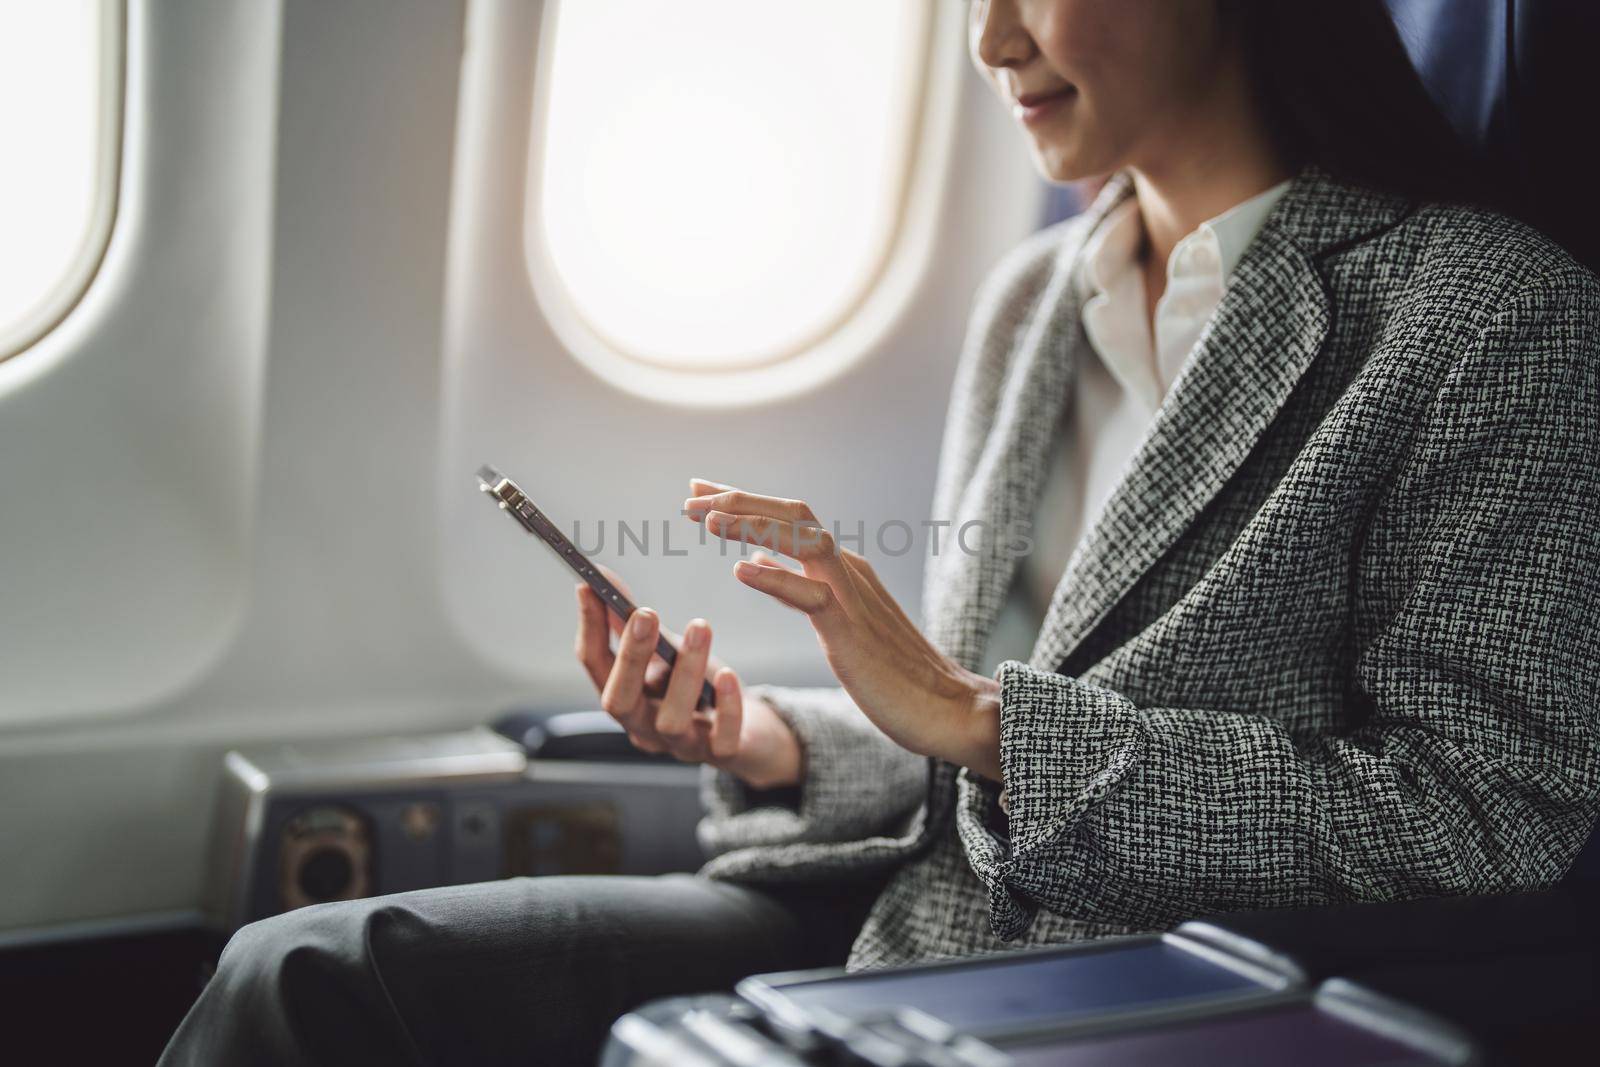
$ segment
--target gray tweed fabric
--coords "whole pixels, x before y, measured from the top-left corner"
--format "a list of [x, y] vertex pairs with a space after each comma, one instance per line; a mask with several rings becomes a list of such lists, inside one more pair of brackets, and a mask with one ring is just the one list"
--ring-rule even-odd
[[[1000, 784], [893, 747], [838, 690], [766, 690], [804, 745], [808, 769], [799, 811], [751, 807], [733, 779], [708, 773], [702, 839], [715, 855], [704, 873], [753, 883], [894, 871], [853, 950], [852, 969], [1155, 929], [1213, 911], [1538, 888], [1559, 879], [1580, 849], [1600, 806], [1600, 281], [1539, 234], [1495, 213], [1391, 198], [1308, 168], [1298, 176], [1241, 260], [1199, 346], [1061, 579], [1029, 663], [1002, 664], [1002, 760], [1010, 819], [995, 811]], [[1033, 237], [1000, 266], [978, 296], [950, 410], [934, 517], [1001, 531], [1030, 516], [1084, 337], [1070, 283], [1085, 238], [1131, 187], [1118, 175], [1084, 215]], [[947, 552], [929, 559], [923, 611], [929, 635], [955, 659], [975, 669], [1016, 567], [998, 536], [978, 555]]]

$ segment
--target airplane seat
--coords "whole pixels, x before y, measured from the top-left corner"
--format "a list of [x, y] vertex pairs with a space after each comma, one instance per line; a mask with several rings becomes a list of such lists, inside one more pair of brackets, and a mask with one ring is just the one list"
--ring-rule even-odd
[[1548, 234], [1591, 270], [1600, 272], [1600, 214], [1592, 197], [1591, 132], [1571, 126], [1570, 117], [1587, 111], [1573, 105], [1593, 98], [1588, 70], [1594, 43], [1600, 39], [1600, 4], [1553, 0], [1386, 0], [1412, 59], [1431, 95], [1499, 184], [1511, 212]]
[[[1386, 0], [1412, 59], [1431, 95], [1464, 139], [1477, 150], [1507, 198], [1510, 210], [1554, 239], [1591, 270], [1600, 273], [1600, 212], [1592, 192], [1594, 176], [1589, 166], [1592, 131], [1572, 127], [1568, 116], [1587, 112], [1573, 104], [1593, 97], [1589, 56], [1600, 37], [1600, 4], [1553, 0]], [[1566, 883], [1600, 884], [1600, 826], [1599, 822], [1566, 878]]]

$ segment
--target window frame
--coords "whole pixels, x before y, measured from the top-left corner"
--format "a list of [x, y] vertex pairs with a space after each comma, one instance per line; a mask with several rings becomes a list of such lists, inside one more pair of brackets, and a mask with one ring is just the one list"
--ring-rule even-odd
[[560, 0], [545, 0], [541, 14], [529, 120], [531, 124], [522, 195], [521, 254], [537, 306], [567, 354], [587, 370], [625, 393], [666, 404], [694, 408], [747, 407], [806, 393], [829, 382], [877, 348], [908, 306], [930, 264], [938, 213], [944, 197], [959, 105], [966, 25], [965, 10], [958, 5], [926, 5], [919, 28], [922, 46], [910, 94], [916, 108], [898, 133], [903, 162], [895, 187], [891, 218], [857, 293], [821, 323], [798, 338], [763, 352], [761, 358], [726, 367], [684, 367], [625, 348], [584, 315], [564, 282], [543, 231], [544, 169]]
[[100, 11], [99, 40], [99, 105], [97, 109], [96, 170], [94, 193], [85, 232], [71, 264], [32, 311], [7, 327], [0, 325], [0, 363], [33, 347], [63, 322], [82, 301], [103, 264], [118, 211], [123, 153], [127, 33], [126, 0], [98, 0]]

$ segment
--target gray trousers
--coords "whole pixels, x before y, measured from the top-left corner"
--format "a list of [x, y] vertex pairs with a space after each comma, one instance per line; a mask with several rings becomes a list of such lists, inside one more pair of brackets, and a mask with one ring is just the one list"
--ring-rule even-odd
[[656, 997], [728, 989], [746, 974], [841, 964], [879, 886], [863, 884], [764, 891], [687, 875], [523, 878], [308, 907], [249, 925], [229, 941], [214, 976], [171, 1040], [160, 1065], [383, 1065], [494, 1064], [593, 1066], [613, 1019]]

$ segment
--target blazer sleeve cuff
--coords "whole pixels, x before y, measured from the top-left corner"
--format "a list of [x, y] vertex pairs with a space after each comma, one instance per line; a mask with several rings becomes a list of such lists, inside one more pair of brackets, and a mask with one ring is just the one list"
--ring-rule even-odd
[[1040, 889], [1060, 890], [1063, 882], [1085, 873], [1063, 853], [1078, 825], [1110, 797], [1137, 767], [1145, 747], [1145, 730], [1136, 707], [1118, 694], [1064, 675], [1039, 671], [1017, 661], [1006, 661], [995, 673], [1001, 685], [1001, 761], [1007, 812], [1007, 839], [1001, 842], [985, 825], [986, 805], [995, 801], [969, 781], [967, 802], [958, 807], [958, 825], [970, 860], [989, 891], [991, 924], [997, 936], [1008, 940], [1019, 936], [1032, 922]]

